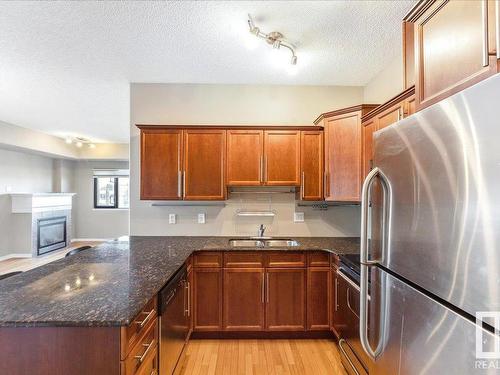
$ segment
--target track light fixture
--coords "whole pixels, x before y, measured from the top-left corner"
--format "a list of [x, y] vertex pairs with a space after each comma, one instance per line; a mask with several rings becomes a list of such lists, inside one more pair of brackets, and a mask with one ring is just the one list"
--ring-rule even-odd
[[279, 49], [282, 47], [289, 49], [291, 51], [292, 55], [290, 62], [293, 66], [297, 64], [297, 56], [295, 51], [295, 47], [289, 42], [285, 39], [282, 33], [275, 31], [271, 32], [267, 34], [261, 31], [254, 23], [252, 18], [250, 14], [248, 14], [248, 24], [250, 33], [254, 35], [259, 38], [263, 39], [275, 49]]
[[65, 139], [66, 143], [68, 144], [72, 144], [74, 143], [76, 147], [80, 148], [84, 146], [82, 145], [87, 145], [88, 147], [92, 149], [96, 147], [97, 146], [88, 139], [81, 137], [75, 137], [67, 136]]

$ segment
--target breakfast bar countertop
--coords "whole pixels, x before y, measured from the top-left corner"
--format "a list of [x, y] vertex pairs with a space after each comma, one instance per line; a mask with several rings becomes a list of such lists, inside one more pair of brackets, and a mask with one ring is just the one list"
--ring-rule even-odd
[[232, 237], [165, 237], [131, 236], [122, 240], [110, 241], [75, 255], [61, 259], [4, 280], [0, 282], [0, 327], [61, 326], [127, 326], [144, 306], [169, 280], [182, 265], [193, 251], [271, 251], [306, 251], [323, 250], [339, 254], [350, 253], [359, 253], [359, 238], [351, 237], [292, 237], [300, 243], [295, 247], [265, 248], [236, 248], [230, 246], [229, 241]]

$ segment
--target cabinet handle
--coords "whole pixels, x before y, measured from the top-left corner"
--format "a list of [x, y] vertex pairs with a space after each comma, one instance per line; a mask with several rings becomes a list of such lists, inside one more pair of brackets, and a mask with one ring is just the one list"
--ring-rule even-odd
[[335, 278], [335, 311], [338, 311], [338, 280], [339, 279]]
[[403, 118], [402, 109], [400, 106], [398, 109], [398, 121], [399, 121]]
[[142, 314], [147, 314], [144, 320], [140, 321], [136, 321], [135, 323], [139, 325], [141, 329], [142, 328], [143, 328], [150, 319], [151, 319], [155, 312], [155, 309], [153, 309], [149, 312], [142, 312]]
[[178, 171], [178, 194], [177, 194], [179, 198], [182, 197], [182, 171]]
[[187, 281], [183, 281], [184, 285], [184, 316], [188, 316], [189, 312], [188, 299], [188, 287], [189, 289], [188, 283]]
[[144, 347], [146, 347], [146, 349], [143, 354], [139, 356], [139, 355], [134, 356], [134, 358], [138, 360], [139, 363], [142, 363], [149, 352], [153, 346], [153, 345], [155, 342], [154, 338], [149, 344], [143, 344]]
[[263, 304], [265, 301], [265, 286], [264, 271], [262, 274], [262, 279], [261, 296], [261, 300]]
[[182, 173], [182, 197], [184, 200], [186, 193], [185, 195], [186, 191], [186, 182], [185, 184], [186, 178], [186, 173], [184, 170]]
[[188, 281], [187, 283], [188, 285], [188, 316], [191, 316], [191, 282]]
[[[483, 38], [483, 67], [487, 67], [489, 64], [489, 44], [488, 21], [488, 6], [487, 1], [489, 0], [482, 0], [482, 16]], [[498, 50], [497, 53], [498, 55]]]
[[346, 296], [347, 301], [347, 305], [349, 309], [350, 309], [352, 313], [353, 312], [355, 316], [359, 319], [359, 314], [357, 313], [356, 312], [352, 307], [350, 303], [350, 288], [347, 288], [347, 298]]
[[301, 199], [304, 199], [305, 195], [305, 173], [306, 172], [302, 171], [301, 176], [301, 182], [300, 191]]
[[266, 273], [266, 281], [267, 297], [266, 295], [267, 299], [267, 303], [269, 303], [269, 273]]
[[268, 170], [267, 161], [268, 163], [266, 154], [263, 158], [264, 162], [263, 163], [263, 182], [267, 182], [267, 172]]
[[500, 1], [496, 0], [495, 2], [496, 12], [495, 11], [496, 19], [495, 25], [496, 27], [496, 55], [497, 59], [500, 59]]
[[260, 161], [259, 176], [261, 184], [263, 181], [264, 183], [264, 155], [260, 155]]

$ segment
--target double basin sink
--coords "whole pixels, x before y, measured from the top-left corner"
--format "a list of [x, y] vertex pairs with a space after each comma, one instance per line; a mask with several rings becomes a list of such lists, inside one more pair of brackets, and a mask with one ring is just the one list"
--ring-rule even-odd
[[277, 247], [295, 247], [301, 245], [297, 241], [290, 239], [280, 239], [258, 238], [252, 238], [248, 239], [233, 239], [229, 240], [230, 247], [242, 247], [250, 248], [252, 247], [259, 248], [270, 247], [268, 248]]

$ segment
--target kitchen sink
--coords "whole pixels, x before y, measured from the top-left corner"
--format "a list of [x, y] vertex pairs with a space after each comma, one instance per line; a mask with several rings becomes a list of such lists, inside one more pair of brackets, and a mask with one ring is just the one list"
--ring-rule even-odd
[[232, 239], [228, 241], [231, 247], [255, 247], [259, 248], [266, 247], [295, 247], [301, 245], [297, 241], [290, 239]]
[[229, 241], [230, 246], [235, 247], [262, 247], [264, 246], [264, 242], [260, 240], [246, 239], [233, 239]]
[[274, 239], [270, 240], [265, 240], [264, 242], [264, 246], [267, 247], [293, 247], [301, 245], [297, 242], [297, 241], [289, 239]]

